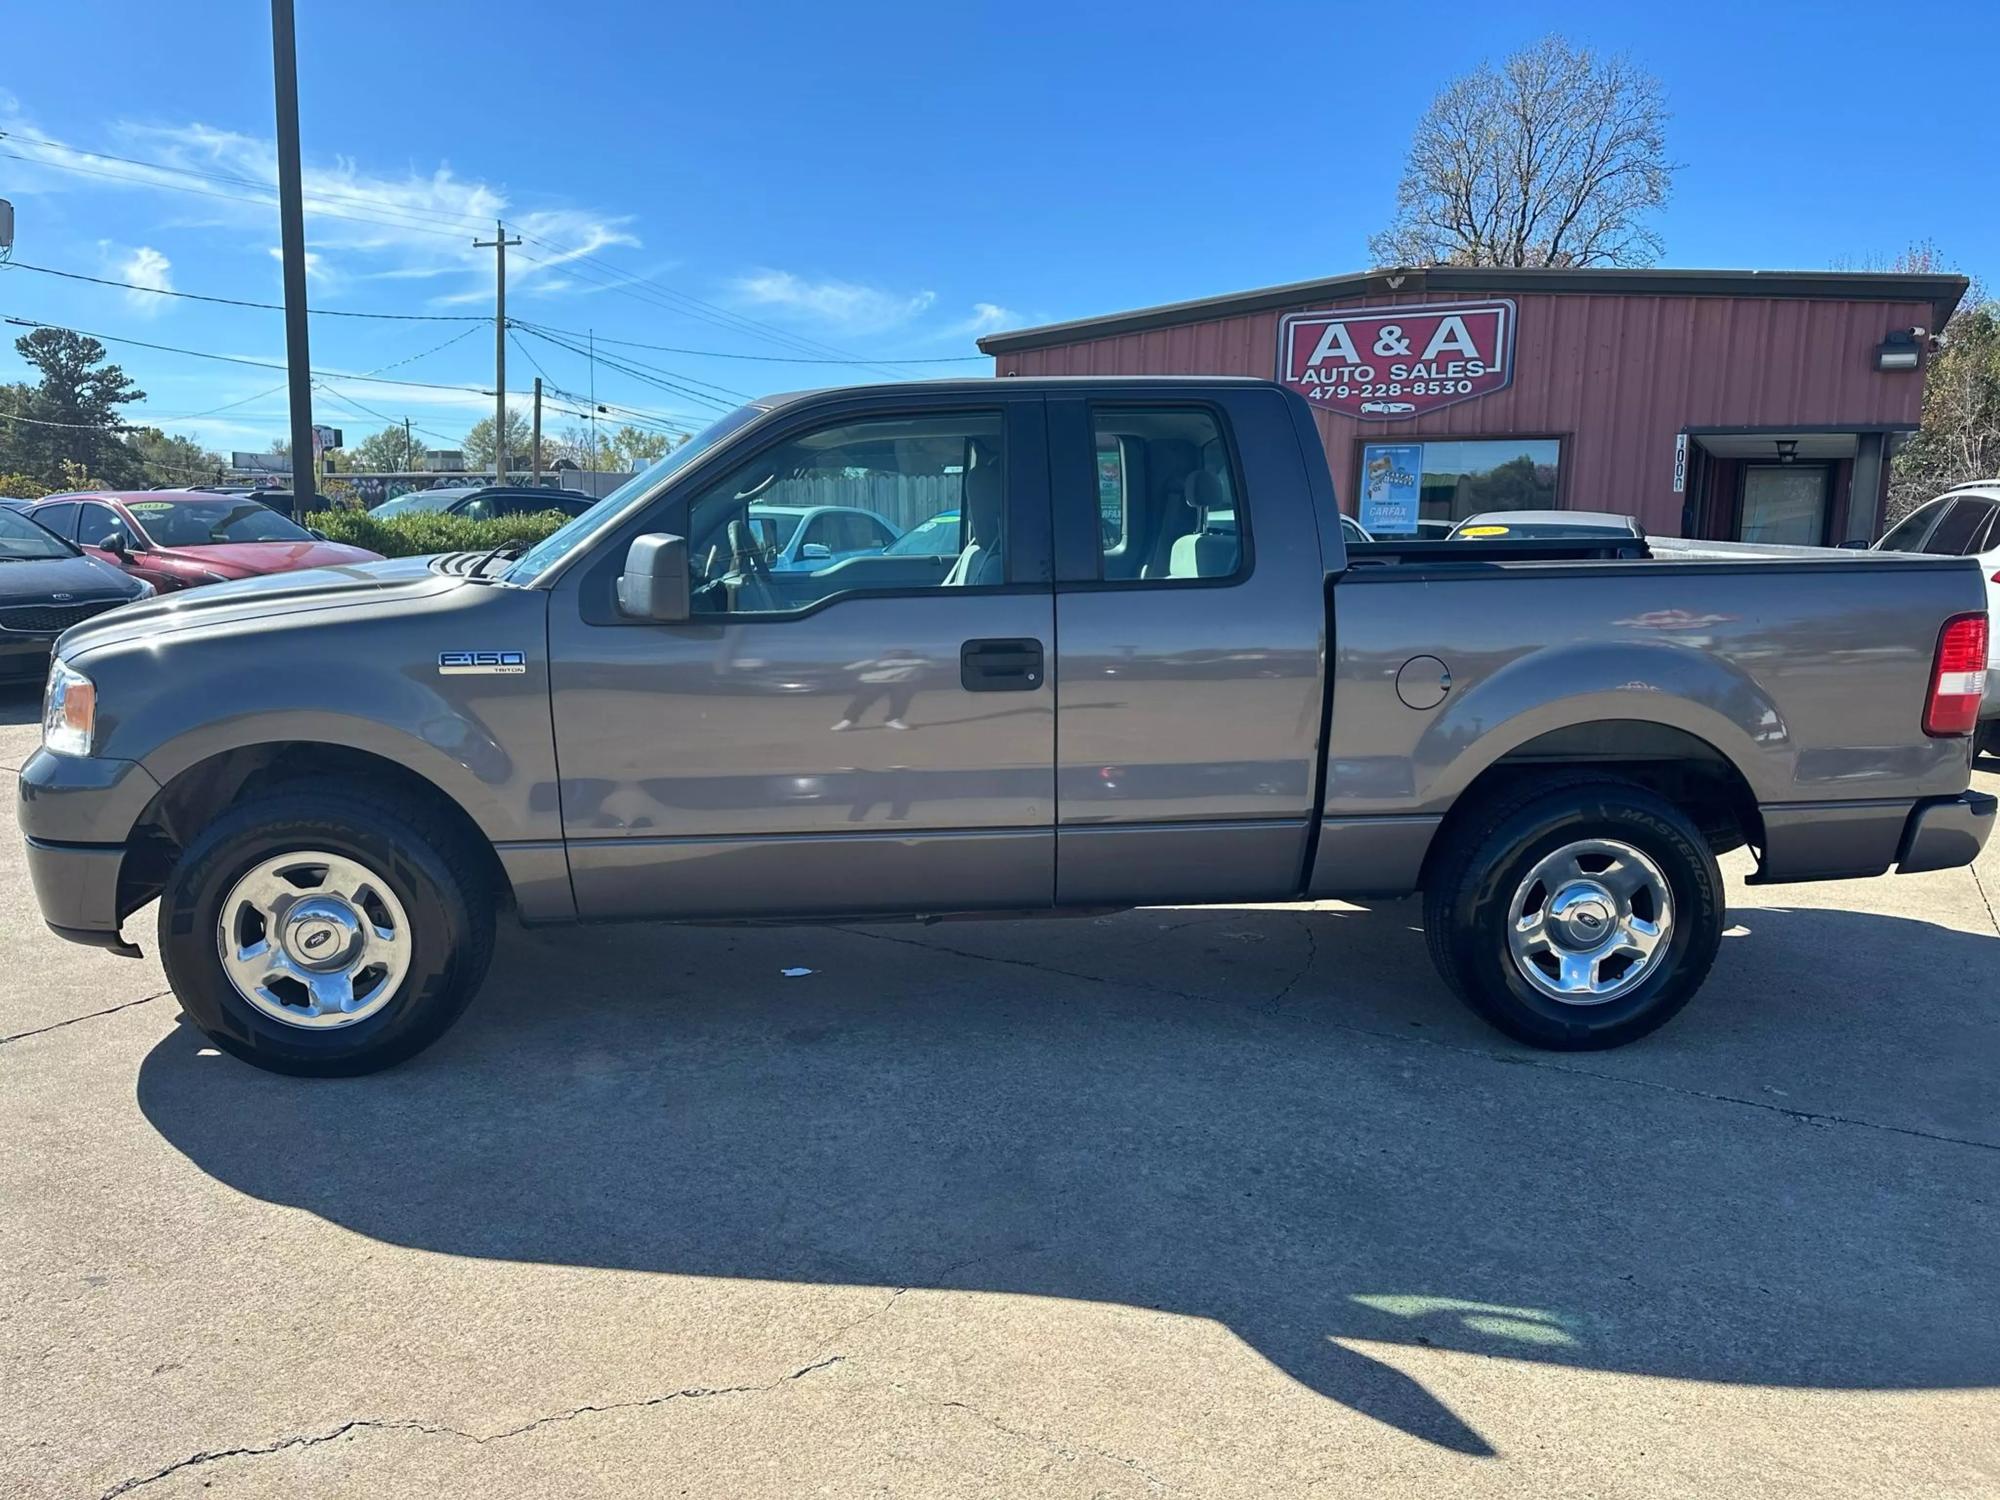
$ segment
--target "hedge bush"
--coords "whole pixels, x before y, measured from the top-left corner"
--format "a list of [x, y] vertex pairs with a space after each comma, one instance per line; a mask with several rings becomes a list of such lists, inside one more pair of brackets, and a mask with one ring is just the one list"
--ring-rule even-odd
[[385, 518], [359, 511], [329, 510], [312, 513], [306, 522], [333, 540], [374, 551], [388, 557], [418, 556], [449, 552], [490, 549], [509, 542], [538, 543], [570, 519], [558, 510], [479, 521], [437, 512], [420, 512]]

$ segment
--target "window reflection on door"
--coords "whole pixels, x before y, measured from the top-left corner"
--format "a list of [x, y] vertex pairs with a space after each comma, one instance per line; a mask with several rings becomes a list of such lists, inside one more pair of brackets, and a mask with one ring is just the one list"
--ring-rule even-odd
[[1829, 470], [1822, 465], [1749, 466], [1744, 473], [1739, 539], [1745, 542], [1813, 546], [1825, 544]]

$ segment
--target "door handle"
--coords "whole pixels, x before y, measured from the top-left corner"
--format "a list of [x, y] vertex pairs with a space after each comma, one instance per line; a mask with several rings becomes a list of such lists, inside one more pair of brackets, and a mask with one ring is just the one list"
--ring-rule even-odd
[[1044, 659], [1042, 642], [1031, 637], [969, 640], [961, 648], [961, 683], [965, 690], [971, 692], [1035, 691], [1043, 681]]

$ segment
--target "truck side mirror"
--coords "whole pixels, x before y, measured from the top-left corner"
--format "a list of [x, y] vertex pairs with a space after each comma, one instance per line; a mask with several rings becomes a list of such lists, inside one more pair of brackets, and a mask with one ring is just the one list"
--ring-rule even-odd
[[617, 587], [618, 608], [626, 617], [660, 623], [675, 623], [687, 620], [691, 611], [688, 545], [684, 537], [653, 533], [638, 536], [631, 543]]

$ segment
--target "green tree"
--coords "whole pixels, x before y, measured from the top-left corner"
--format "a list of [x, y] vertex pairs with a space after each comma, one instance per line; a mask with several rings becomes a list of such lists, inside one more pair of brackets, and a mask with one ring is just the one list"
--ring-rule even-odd
[[[492, 417], [487, 417], [474, 424], [466, 434], [461, 446], [468, 466], [476, 469], [492, 465], [495, 459]], [[524, 469], [528, 468], [532, 429], [529, 420], [510, 407], [506, 415], [506, 431], [510, 469]], [[556, 450], [545, 435], [542, 445], [542, 461], [545, 468], [553, 462]]]
[[25, 470], [30, 461], [29, 436], [33, 430], [30, 425], [20, 419], [29, 415], [35, 389], [24, 382], [0, 383], [0, 473], [17, 473]]
[[675, 435], [628, 425], [622, 425], [614, 431], [600, 433], [598, 468], [606, 470], [636, 470], [657, 460], [688, 439], [685, 434]]
[[1676, 167], [1665, 156], [1665, 96], [1658, 80], [1622, 57], [1601, 57], [1552, 35], [1510, 57], [1497, 69], [1488, 64], [1446, 85], [1420, 121], [1400, 182], [1395, 221], [1369, 241], [1377, 265], [1562, 266], [1644, 266], [1656, 261], [1663, 246], [1647, 217], [1665, 203]]
[[217, 482], [228, 467], [223, 456], [184, 436], [166, 434], [158, 427], [142, 427], [128, 433], [125, 441], [144, 467], [148, 484], [178, 485]]
[[99, 341], [66, 329], [39, 328], [16, 340], [15, 349], [41, 376], [28, 401], [28, 423], [5, 423], [30, 429], [17, 443], [25, 443], [23, 471], [59, 485], [65, 461], [78, 465], [102, 484], [117, 486], [143, 483], [144, 470], [135, 453], [119, 437], [121, 406], [145, 397], [118, 365], [106, 363], [106, 351]]
[[381, 429], [345, 451], [352, 470], [363, 473], [413, 471], [421, 468], [424, 450], [424, 440], [412, 432], [406, 440], [406, 429], [399, 424]]
[[1938, 351], [1931, 356], [1925, 376], [1920, 430], [1893, 460], [1887, 521], [1892, 522], [1955, 483], [1991, 478], [2000, 468], [2000, 301], [1988, 299], [1974, 286], [1942, 332]]

